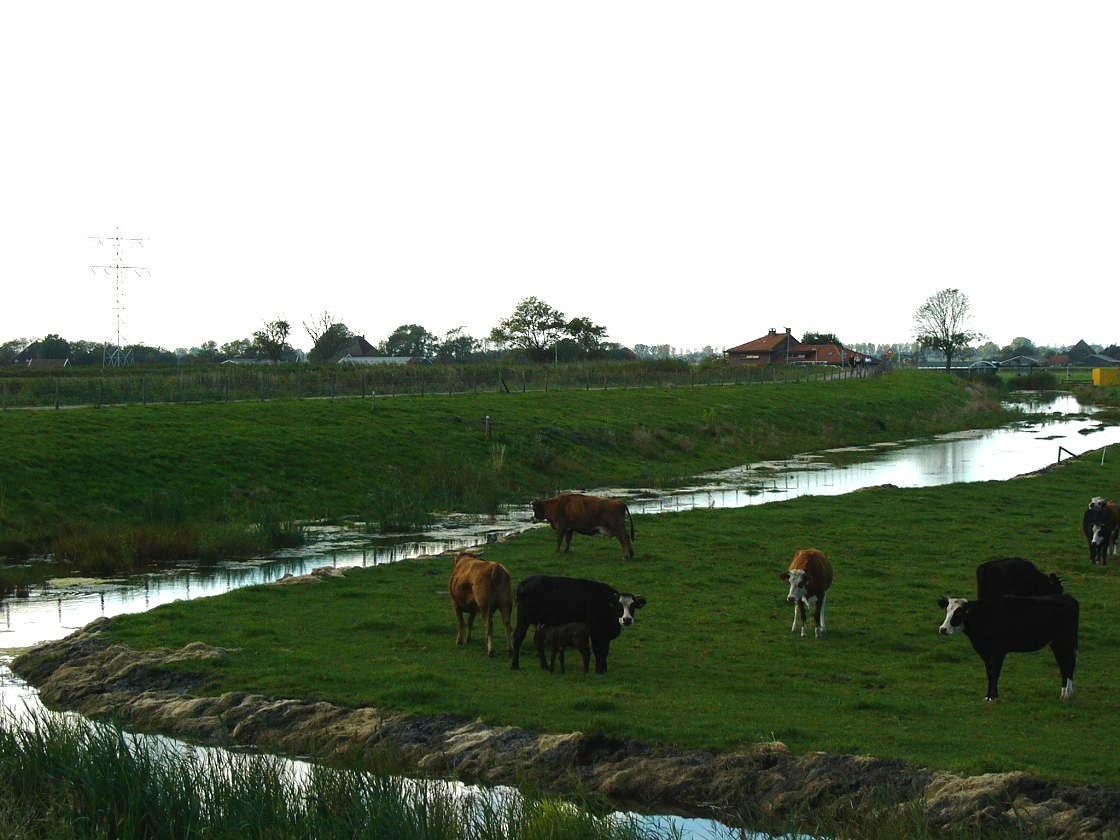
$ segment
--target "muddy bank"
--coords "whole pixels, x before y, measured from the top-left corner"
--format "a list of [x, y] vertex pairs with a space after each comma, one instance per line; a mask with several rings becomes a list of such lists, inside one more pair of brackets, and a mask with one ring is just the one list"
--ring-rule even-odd
[[229, 693], [216, 697], [192, 696], [202, 679], [187, 672], [160, 670], [163, 664], [199, 662], [226, 655], [224, 650], [197, 643], [175, 650], [139, 652], [107, 642], [104, 632], [111, 620], [102, 618], [62, 640], [41, 645], [15, 659], [12, 670], [40, 689], [42, 700], [51, 707], [73, 709], [93, 718], [113, 717], [135, 730], [166, 734], [212, 745], [249, 745], [280, 753], [311, 755], [324, 759], [387, 756], [419, 773], [487, 784], [532, 784], [559, 794], [599, 793], [627, 807], [725, 819], [747, 813], [760, 824], [794, 815], [868, 818], [875, 811], [919, 809], [935, 830], [959, 829], [967, 825], [1028, 825], [1040, 834], [1056, 837], [1097, 838], [1120, 836], [1120, 790], [1061, 786], [1016, 773], [963, 777], [872, 757], [818, 753], [794, 755], [781, 743], [764, 743], [747, 750], [725, 753], [659, 750], [642, 743], [591, 733], [536, 733], [452, 716], [418, 717], [370, 708], [345, 708], [328, 703]]

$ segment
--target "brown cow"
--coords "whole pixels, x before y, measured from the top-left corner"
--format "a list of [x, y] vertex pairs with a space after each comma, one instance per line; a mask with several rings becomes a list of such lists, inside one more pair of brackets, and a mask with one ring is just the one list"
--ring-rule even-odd
[[778, 574], [780, 578], [789, 582], [788, 602], [794, 605], [794, 619], [791, 632], [800, 631], [802, 637], [807, 636], [807, 608], [811, 606], [814, 610], [815, 634], [819, 638], [825, 635], [825, 605], [826, 595], [833, 579], [833, 571], [829, 559], [820, 551], [813, 549], [796, 551], [787, 571]]
[[[619, 540], [626, 558], [634, 557], [632, 541], [634, 534], [633, 521], [626, 504], [620, 500], [575, 493], [563, 493], [548, 499], [533, 499], [532, 504], [535, 521], [548, 521], [557, 533], [556, 551], [559, 552], [563, 542], [565, 553], [569, 550], [572, 537], [575, 532], [587, 535], [601, 534], [614, 537]], [[630, 528], [627, 534], [626, 518], [630, 516]]]
[[[511, 580], [508, 570], [499, 563], [483, 560], [475, 555], [466, 552], [456, 555], [449, 583], [449, 592], [455, 612], [457, 625], [456, 644], [461, 645], [469, 643], [476, 613], [481, 613], [486, 628], [486, 648], [488, 656], [494, 656], [493, 633], [493, 611], [500, 612], [505, 629], [508, 649], [512, 652], [511, 637], [511, 614], [513, 601]], [[467, 617], [464, 627], [464, 612]]]

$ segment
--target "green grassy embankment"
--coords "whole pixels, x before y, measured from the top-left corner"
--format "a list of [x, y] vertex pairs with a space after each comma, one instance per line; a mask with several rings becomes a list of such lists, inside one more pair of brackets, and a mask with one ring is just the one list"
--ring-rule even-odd
[[[355, 399], [138, 406], [60, 411], [0, 411], [0, 555], [46, 550], [87, 570], [107, 572], [134, 562], [248, 554], [264, 550], [249, 534], [286, 538], [292, 521], [353, 516], [386, 527], [420, 525], [433, 510], [493, 511], [501, 503], [580, 486], [611, 484], [663, 486], [705, 470], [827, 446], [852, 444], [997, 423], [1004, 419], [992, 390], [935, 373], [910, 372], [863, 380], [697, 387]], [[484, 417], [492, 417], [492, 437], [485, 436]]]
[[[1090, 566], [1078, 524], [1088, 498], [1120, 486], [1120, 463], [1087, 457], [1024, 479], [923, 489], [877, 488], [842, 497], [810, 497], [762, 506], [638, 517], [635, 560], [624, 561], [614, 540], [576, 536], [571, 555], [554, 555], [551, 531], [541, 528], [484, 552], [507, 566], [516, 580], [538, 572], [590, 577], [647, 596], [648, 604], [612, 647], [609, 674], [545, 673], [528, 656], [519, 672], [512, 672], [504, 655], [487, 660], [481, 640], [458, 648], [446, 586], [451, 559], [428, 559], [351, 572], [343, 579], [309, 587], [258, 587], [114, 619], [113, 636], [135, 648], [177, 646], [198, 640], [230, 649], [230, 656], [208, 670], [211, 691], [249, 691], [435, 714], [449, 712], [542, 731], [597, 730], [666, 745], [726, 749], [775, 738], [795, 749], [875, 754], [965, 773], [1019, 770], [1067, 783], [1120, 785], [1120, 732], [1106, 724], [1120, 709], [1120, 626], [1111, 618], [1120, 590], [1115, 566]], [[1081, 605], [1080, 654], [1073, 702], [1059, 702], [1059, 673], [1050, 652], [1009, 655], [1000, 681], [1001, 703], [986, 704], [984, 667], [964, 637], [940, 637], [939, 595], [974, 595], [977, 563], [1009, 554], [1023, 556], [1060, 575]], [[830, 597], [828, 638], [804, 640], [789, 633], [792, 613], [777, 575], [797, 548], [817, 547], [832, 556], [837, 574]]]

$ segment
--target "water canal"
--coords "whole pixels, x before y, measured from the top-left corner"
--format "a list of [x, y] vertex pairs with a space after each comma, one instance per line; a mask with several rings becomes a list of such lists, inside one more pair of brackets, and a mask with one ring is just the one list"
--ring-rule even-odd
[[[1108, 447], [1120, 441], [1120, 426], [1103, 425], [1070, 394], [1021, 394], [1011, 405], [1023, 412], [1025, 418], [998, 429], [964, 431], [930, 438], [820, 451], [701, 475], [689, 486], [671, 490], [592, 488], [589, 492], [626, 498], [635, 515], [703, 508], [749, 506], [809, 495], [838, 495], [877, 485], [915, 487], [984, 480], [1003, 480], [1048, 466], [1059, 460], [1093, 450], [1103, 450], [1099, 457], [1108, 457]], [[257, 562], [179, 569], [121, 580], [103, 581], [55, 579], [0, 601], [0, 705], [19, 716], [44, 713], [34, 690], [12, 674], [8, 666], [14, 652], [42, 641], [60, 639], [98, 617], [145, 611], [172, 601], [217, 595], [244, 586], [272, 582], [287, 574], [302, 575], [320, 566], [365, 567], [480, 545], [534, 527], [528, 506], [514, 506], [491, 518], [456, 514], [445, 517], [426, 533], [376, 538], [345, 529], [312, 527], [310, 545], [276, 553]], [[726, 837], [729, 829], [711, 821], [657, 817], [685, 837]]]

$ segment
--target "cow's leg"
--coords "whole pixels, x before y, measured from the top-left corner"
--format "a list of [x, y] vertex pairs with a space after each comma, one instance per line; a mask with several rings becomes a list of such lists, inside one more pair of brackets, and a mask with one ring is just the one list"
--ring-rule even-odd
[[791, 632], [795, 633], [799, 631], [804, 635], [803, 625], [804, 621], [804, 609], [803, 604], [800, 600], [794, 603], [794, 618]]
[[1065, 700], [1072, 699], [1074, 688], [1074, 672], [1076, 665], [1077, 651], [1075, 643], [1071, 643], [1067, 640], [1056, 640], [1050, 645], [1060, 670], [1062, 684], [1060, 692], [1060, 699]]
[[634, 550], [632, 542], [626, 530], [624, 524], [620, 531], [620, 535], [618, 538], [623, 550], [624, 556], [627, 559], [632, 559], [634, 556]]
[[[557, 527], [556, 549], [555, 552], [558, 553], [561, 551], [566, 532], [565, 528]], [[569, 533], [567, 534], [569, 543], [571, 538]]]
[[580, 649], [584, 673], [588, 673], [589, 669], [590, 650], [588, 646], [586, 645]]
[[998, 700], [998, 681], [1006, 653], [1003, 649], [993, 649], [985, 659], [988, 682], [988, 686], [986, 699], [989, 701], [994, 701]]
[[486, 646], [487, 656], [494, 657], [493, 630], [493, 611], [488, 608], [482, 611], [482, 615], [486, 633]]
[[521, 647], [528, 629], [528, 621], [523, 619], [520, 613], [520, 606], [517, 624], [512, 638], [511, 649], [511, 669], [515, 670], [519, 670], [519, 655]]
[[457, 632], [456, 633], [456, 645], [464, 645], [466, 642], [465, 627], [463, 616], [463, 611], [456, 605], [455, 610]]
[[826, 632], [825, 619], [825, 609], [826, 593], [822, 593], [815, 606], [815, 613], [816, 637], [820, 638], [824, 636]]
[[560, 666], [561, 674], [566, 673], [565, 664], [565, 649], [562, 645], [557, 649], [559, 650], [558, 655]]
[[565, 553], [569, 552], [571, 543], [574, 533], [574, 529], [568, 529], [565, 533], [565, 546], [564, 551]]
[[607, 659], [610, 644], [609, 640], [597, 639], [591, 639], [591, 645], [595, 659], [595, 671], [599, 674], [606, 673], [607, 669]]
[[498, 608], [504, 628], [507, 645], [507, 655], [512, 653], [511, 611], [510, 606], [504, 605]]
[[554, 645], [550, 645], [551, 661], [546, 660], [544, 647], [542, 644], [538, 649], [540, 665], [542, 669], [552, 672], [555, 660], [556, 650]]
[[467, 611], [466, 640], [465, 638], [465, 643], [469, 643], [471, 641], [473, 629], [473, 625], [476, 614], [476, 609], [471, 609]]

